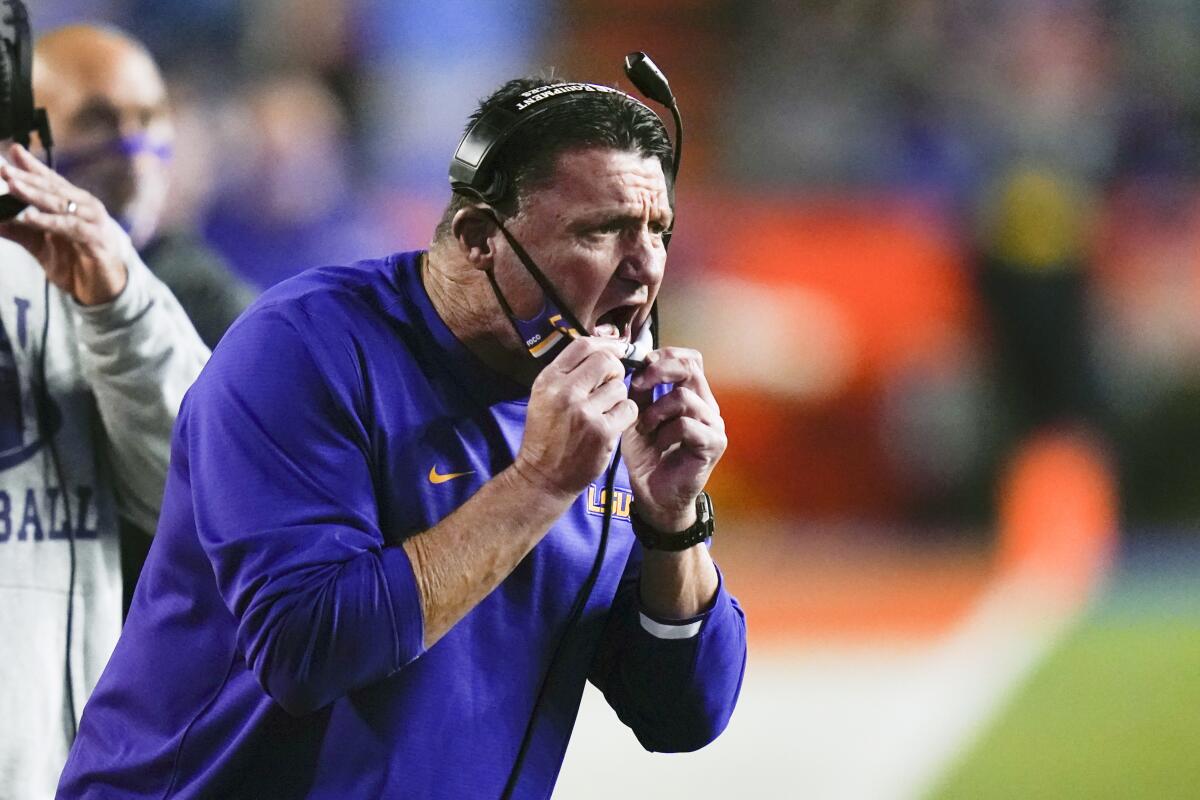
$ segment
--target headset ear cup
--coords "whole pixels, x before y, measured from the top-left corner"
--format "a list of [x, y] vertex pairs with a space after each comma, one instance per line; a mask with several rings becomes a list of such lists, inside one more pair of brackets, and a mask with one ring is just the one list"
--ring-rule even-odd
[[7, 41], [0, 41], [0, 70], [0, 140], [12, 139], [14, 135], [13, 104], [13, 77], [14, 71], [11, 59], [13, 55], [11, 47]]
[[21, 0], [3, 0], [5, 10], [3, 21], [10, 30], [2, 39], [3, 52], [1, 59], [5, 73], [3, 83], [3, 136], [28, 147], [30, 132], [33, 126], [32, 75], [32, 40], [27, 10]]
[[[13, 86], [13, 66], [11, 62], [12, 52], [7, 41], [0, 41], [0, 92], [0, 140], [14, 139], [13, 100], [12, 96]], [[16, 216], [27, 204], [8, 193], [0, 195], [0, 222], [6, 222]]]
[[[14, 140], [19, 142], [17, 111], [18, 98], [16, 97], [19, 66], [16, 61], [19, 56], [19, 42], [3, 36], [0, 40], [0, 141]], [[27, 205], [11, 194], [6, 193], [0, 196], [0, 222], [6, 222], [15, 216]], [[5, 17], [4, 22], [11, 24], [13, 29], [13, 36], [19, 39], [21, 31], [17, 23], [15, 10], [6, 2], [4, 12], [12, 13], [13, 17]]]
[[508, 189], [508, 180], [506, 175], [503, 170], [497, 169], [493, 171], [491, 179], [487, 186], [480, 193], [481, 197], [490, 205], [495, 206], [501, 203]]

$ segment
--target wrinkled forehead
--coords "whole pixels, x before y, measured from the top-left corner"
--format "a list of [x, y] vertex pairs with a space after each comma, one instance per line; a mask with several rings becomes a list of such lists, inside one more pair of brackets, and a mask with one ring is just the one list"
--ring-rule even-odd
[[637, 152], [605, 148], [583, 148], [565, 151], [556, 157], [551, 175], [532, 191], [558, 201], [569, 200], [581, 203], [602, 204], [628, 204], [649, 205], [659, 212], [669, 212], [671, 201], [668, 183], [660, 159]]

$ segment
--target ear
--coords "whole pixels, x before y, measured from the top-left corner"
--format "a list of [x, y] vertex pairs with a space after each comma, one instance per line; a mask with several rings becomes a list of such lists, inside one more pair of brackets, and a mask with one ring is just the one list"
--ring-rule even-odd
[[474, 268], [487, 271], [492, 267], [494, 255], [492, 240], [498, 229], [494, 219], [484, 206], [468, 206], [457, 211], [451, 223], [451, 233], [461, 253]]

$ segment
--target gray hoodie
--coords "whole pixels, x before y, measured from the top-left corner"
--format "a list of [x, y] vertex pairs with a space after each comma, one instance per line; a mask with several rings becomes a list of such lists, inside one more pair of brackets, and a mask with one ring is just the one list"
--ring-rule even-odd
[[[47, 309], [45, 273], [28, 252], [6, 240], [0, 240], [0, 644], [0, 798], [52, 798], [74, 729], [67, 695], [66, 662], [68, 655], [74, 711], [77, 716], [95, 685], [121, 630], [121, 580], [117, 533], [118, 514], [145, 530], [154, 531], [167, 469], [170, 432], [182, 398], [209, 355], [175, 298], [147, 269], [125, 237], [128, 283], [116, 300], [85, 308], [51, 285]], [[70, 645], [66, 642], [72, 544], [75, 564]], [[49, 312], [48, 339], [43, 343], [43, 325]], [[45, 345], [44, 371], [39, 359]]]

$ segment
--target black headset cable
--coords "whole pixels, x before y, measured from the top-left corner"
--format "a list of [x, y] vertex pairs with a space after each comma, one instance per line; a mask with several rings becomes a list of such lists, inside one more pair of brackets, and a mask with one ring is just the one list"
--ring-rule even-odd
[[565, 650], [565, 643], [581, 617], [601, 572], [606, 553], [614, 506], [613, 494], [616, 474], [621, 460], [619, 443], [605, 477], [604, 511], [597, 553], [590, 572], [578, 595], [546, 670], [543, 674], [528, 723], [510, 775], [501, 796], [503, 800], [511, 800], [521, 773], [524, 762], [531, 744], [538, 717], [538, 711], [544, 700], [550, 681]]
[[74, 591], [76, 582], [77, 560], [75, 534], [70, 503], [70, 488], [65, 478], [65, 474], [53, 430], [47, 419], [53, 412], [46, 368], [46, 353], [48, 346], [50, 307], [50, 281], [48, 277], [44, 281], [43, 300], [44, 316], [42, 330], [41, 345], [38, 355], [38, 422], [39, 434], [47, 443], [63, 503], [65, 523], [68, 536], [69, 558], [69, 577], [65, 628], [64, 667], [64, 685], [71, 728], [71, 739], [73, 743], [78, 731], [71, 660], [73, 628]]

